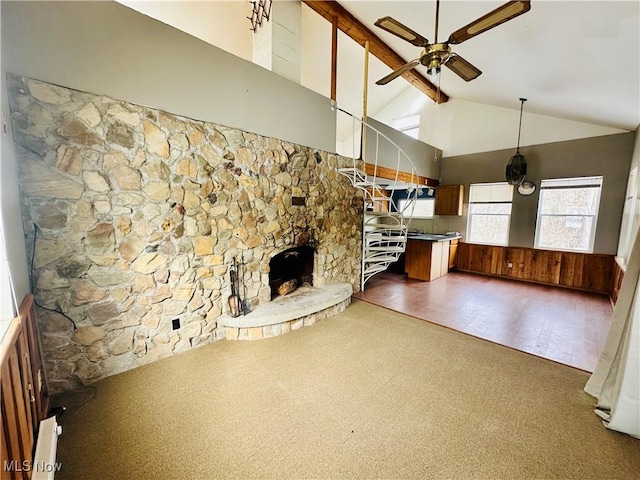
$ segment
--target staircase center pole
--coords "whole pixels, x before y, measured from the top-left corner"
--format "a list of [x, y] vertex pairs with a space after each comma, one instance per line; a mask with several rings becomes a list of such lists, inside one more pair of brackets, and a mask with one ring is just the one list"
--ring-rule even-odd
[[[365, 51], [364, 54], [363, 92], [363, 110], [361, 128], [361, 158], [363, 162], [363, 170], [366, 171], [366, 129], [368, 93], [369, 47], [369, 41], [366, 39], [364, 46]], [[363, 200], [362, 233], [361, 264], [361, 290], [364, 291], [365, 279], [365, 265], [366, 243], [366, 236], [365, 232], [366, 224], [366, 202], [367, 198], [366, 191]], [[372, 190], [375, 194], [375, 185]]]
[[369, 59], [369, 42], [367, 39], [364, 46], [365, 50], [364, 63], [363, 86], [363, 102], [362, 125], [362, 132], [361, 157], [364, 163], [365, 160], [366, 142], [366, 130], [368, 94], [368, 81]]

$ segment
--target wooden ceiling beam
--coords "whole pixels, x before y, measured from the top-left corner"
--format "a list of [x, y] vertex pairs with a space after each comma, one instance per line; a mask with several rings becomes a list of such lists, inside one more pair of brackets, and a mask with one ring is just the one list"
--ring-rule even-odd
[[[364, 47], [365, 41], [369, 41], [370, 52], [394, 71], [408, 62], [393, 50], [380, 38], [336, 1], [318, 0], [302, 0], [302, 2], [331, 23], [337, 18], [337, 28], [359, 44]], [[438, 103], [446, 103], [450, 97], [440, 90], [438, 99], [437, 87], [416, 70], [412, 69], [402, 75], [402, 77], [422, 92]]]

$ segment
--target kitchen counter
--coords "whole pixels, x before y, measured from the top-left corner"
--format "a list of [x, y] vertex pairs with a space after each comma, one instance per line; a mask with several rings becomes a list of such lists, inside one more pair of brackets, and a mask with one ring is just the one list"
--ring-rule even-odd
[[446, 235], [443, 233], [407, 233], [407, 238], [411, 240], [425, 240], [428, 242], [444, 242], [452, 240], [456, 240], [462, 238], [462, 235]]

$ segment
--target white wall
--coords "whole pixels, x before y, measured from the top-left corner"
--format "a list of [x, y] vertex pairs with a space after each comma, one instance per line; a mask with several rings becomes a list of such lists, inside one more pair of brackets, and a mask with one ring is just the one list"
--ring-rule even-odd
[[302, 24], [301, 33], [302, 40], [301, 59], [301, 84], [326, 97], [330, 97], [331, 77], [331, 37], [332, 29], [331, 24], [309, 7], [303, 4], [301, 20]]
[[[626, 266], [629, 254], [636, 236], [640, 227], [640, 143], [640, 128], [635, 131], [635, 139], [630, 169], [630, 173], [627, 185], [623, 215], [617, 254]], [[635, 171], [635, 175], [630, 174]]]
[[[19, 198], [16, 166], [13, 159], [12, 129], [4, 108], [1, 113], [0, 148], [0, 340], [17, 312], [16, 303], [16, 297], [21, 300], [30, 290], [29, 285], [26, 248], [23, 233]], [[5, 85], [5, 77], [3, 73], [0, 77], [0, 97], [2, 105], [6, 105], [8, 100]], [[0, 2], [0, 17], [2, 14], [3, 2]], [[4, 46], [4, 42], [0, 39], [0, 51]]]
[[[4, 68], [0, 76], [0, 94], [2, 129], [0, 133], [0, 216], [2, 240], [4, 247], [0, 246], [0, 262], [5, 263], [10, 272], [10, 278], [7, 277], [0, 267], [0, 297], [2, 316], [6, 323], [0, 326], [0, 339], [7, 325], [6, 316], [11, 315], [12, 305], [7, 303], [9, 299], [8, 294], [13, 291], [15, 304], [16, 297], [20, 301], [30, 292], [27, 255], [23, 231], [18, 185], [17, 168], [14, 158], [11, 123], [7, 106], [9, 101], [6, 93]], [[4, 63], [5, 52], [8, 47], [3, 30], [0, 40], [1, 57]], [[6, 8], [6, 2], [0, 2], [0, 16], [4, 15]]]
[[[520, 102], [515, 98], [513, 110], [452, 98], [446, 103], [438, 105], [431, 101], [424, 101], [425, 97], [413, 87], [410, 86], [385, 107], [373, 115], [379, 121], [391, 125], [394, 118], [399, 118], [416, 113], [421, 113], [420, 139], [442, 149], [445, 157], [515, 148], [517, 143]], [[535, 99], [525, 101], [520, 145], [525, 146], [602, 136], [627, 132], [623, 130], [536, 114], [527, 112], [527, 108], [535, 105]]]
[[247, 17], [251, 16], [251, 5], [248, 0], [182, 1], [153, 1], [117, 0], [118, 2], [146, 15], [192, 35], [239, 57], [250, 61], [252, 57], [252, 37], [251, 24]]

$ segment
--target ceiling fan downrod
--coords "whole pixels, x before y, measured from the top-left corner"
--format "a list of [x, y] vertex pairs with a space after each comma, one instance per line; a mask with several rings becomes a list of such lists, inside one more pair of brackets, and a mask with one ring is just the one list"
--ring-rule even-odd
[[434, 43], [438, 43], [438, 33], [439, 13], [439, 8], [440, 0], [436, 0], [436, 9], [435, 22]]

